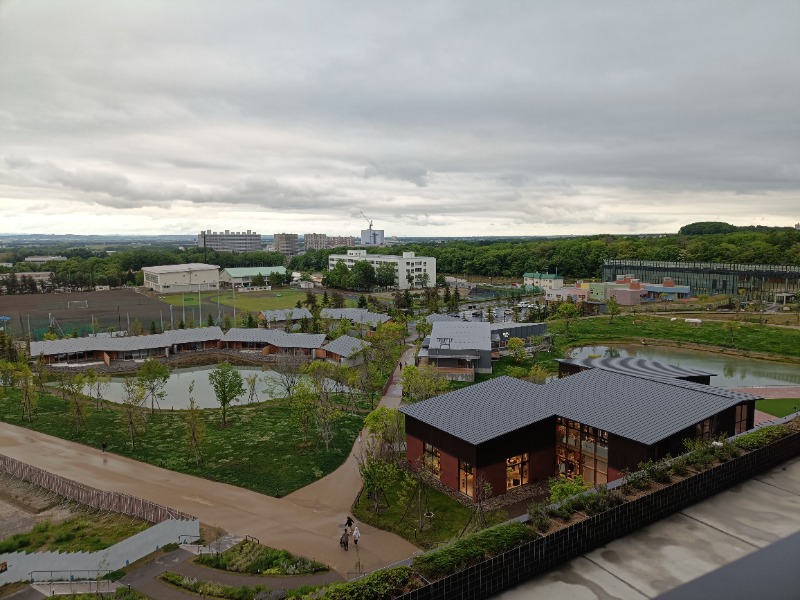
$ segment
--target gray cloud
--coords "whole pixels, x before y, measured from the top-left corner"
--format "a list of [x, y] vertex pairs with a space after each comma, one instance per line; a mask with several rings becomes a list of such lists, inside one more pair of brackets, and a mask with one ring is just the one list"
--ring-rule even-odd
[[800, 182], [800, 68], [799, 3], [779, 0], [761, 5], [725, 1], [679, 1], [648, 6], [620, 1], [597, 7], [587, 3], [445, 2], [407, 6], [378, 2], [365, 11], [359, 2], [237, 2], [237, 8], [179, 0], [105, 4], [84, 0], [44, 5], [17, 0], [0, 4], [0, 137], [6, 157], [0, 164], [0, 208], [11, 209], [23, 201], [31, 208], [6, 220], [6, 228], [91, 231], [123, 226], [149, 232], [233, 227], [353, 233], [362, 227], [361, 209], [390, 235], [484, 234], [489, 224], [507, 234], [667, 231], [692, 220], [716, 218], [740, 223], [795, 224]]

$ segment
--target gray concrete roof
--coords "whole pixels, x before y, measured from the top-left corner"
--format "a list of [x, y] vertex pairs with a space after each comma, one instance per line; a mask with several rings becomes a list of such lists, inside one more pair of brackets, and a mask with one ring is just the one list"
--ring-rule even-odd
[[322, 348], [322, 349], [334, 354], [348, 358], [355, 354], [370, 344], [364, 340], [345, 335], [343, 335], [333, 340]]
[[295, 320], [299, 320], [303, 318], [311, 318], [312, 316], [309, 310], [304, 307], [299, 308], [287, 309], [281, 309], [261, 311], [261, 315], [263, 315], [264, 319], [270, 321], [285, 321], [288, 319]]
[[506, 376], [502, 376], [414, 404], [400, 407], [400, 411], [467, 442], [476, 445], [554, 415], [556, 411], [545, 394], [534, 395], [534, 387], [543, 387]]
[[[489, 323], [478, 322], [448, 321], [438, 321], [433, 323], [428, 345], [429, 349], [472, 350], [491, 350], [490, 328]], [[451, 340], [449, 344], [442, 340]]]
[[552, 416], [562, 416], [647, 445], [653, 444], [740, 402], [760, 398], [753, 395], [676, 379], [653, 379], [594, 369], [540, 385], [503, 376], [399, 409], [406, 414], [472, 444], [478, 444]]
[[105, 351], [131, 351], [147, 349], [166, 348], [173, 345], [189, 343], [195, 343], [222, 339], [223, 335], [222, 331], [218, 326], [197, 328], [172, 330], [159, 334], [136, 336], [112, 337], [95, 337], [73, 338], [35, 342], [31, 342], [31, 356], [61, 354], [82, 352]]
[[385, 314], [373, 313], [366, 309], [352, 308], [334, 309], [336, 308], [322, 308], [320, 314], [322, 318], [337, 319], [348, 319], [355, 323], [365, 324], [375, 328], [379, 324], [384, 323], [390, 320], [390, 316]]
[[161, 274], [167, 273], [193, 271], [217, 269], [217, 270], [221, 267], [215, 265], [200, 263], [185, 263], [187, 264], [169, 265], [164, 265], [144, 267], [141, 269], [144, 271]]
[[431, 313], [425, 317], [426, 322], [430, 323], [439, 322], [446, 322], [461, 321], [460, 317], [455, 317], [447, 314]]
[[634, 375], [679, 378], [691, 376], [712, 376], [716, 374], [696, 369], [666, 364], [636, 357], [617, 357], [615, 358], [579, 358], [557, 359], [557, 362], [579, 366], [586, 368], [596, 368]]
[[560, 415], [648, 445], [653, 444], [725, 409], [745, 401], [759, 399], [759, 397], [722, 388], [671, 378], [649, 378], [598, 369], [593, 369], [547, 383], [540, 387], [551, 395]]
[[282, 348], [302, 348], [311, 349], [320, 348], [325, 340], [326, 334], [287, 333], [282, 330], [274, 329], [244, 328], [232, 328], [226, 333], [222, 339], [226, 342], [250, 342], [270, 344]]

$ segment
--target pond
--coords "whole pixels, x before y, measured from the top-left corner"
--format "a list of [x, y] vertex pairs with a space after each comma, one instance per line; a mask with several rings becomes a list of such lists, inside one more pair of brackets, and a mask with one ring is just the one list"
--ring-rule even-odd
[[702, 370], [716, 374], [711, 380], [712, 385], [723, 387], [799, 386], [800, 386], [800, 365], [735, 356], [718, 353], [665, 347], [629, 345], [615, 345], [613, 346], [586, 346], [573, 349], [568, 356], [572, 358], [587, 358], [592, 356], [637, 357], [657, 362]]
[[[165, 389], [166, 395], [161, 404], [161, 409], [184, 409], [188, 407], [188, 387], [191, 382], [195, 382], [193, 396], [199, 408], [219, 408], [219, 404], [209, 382], [208, 375], [214, 369], [213, 366], [173, 369]], [[257, 388], [258, 402], [285, 395], [277, 386], [278, 374], [271, 370], [263, 371], [257, 367], [246, 367], [236, 366], [243, 378], [255, 374], [259, 375], [259, 380]], [[123, 395], [122, 382], [124, 378], [116, 377], [111, 380], [107, 390], [103, 394], [106, 399], [115, 402], [121, 402]], [[248, 395], [247, 391], [234, 403], [239, 405], [248, 401]], [[333, 381], [327, 380], [332, 389], [336, 385]], [[274, 393], [268, 392], [270, 388], [274, 389]]]

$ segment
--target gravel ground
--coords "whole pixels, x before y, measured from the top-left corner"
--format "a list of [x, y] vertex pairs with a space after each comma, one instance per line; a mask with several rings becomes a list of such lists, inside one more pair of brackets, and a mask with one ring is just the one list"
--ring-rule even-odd
[[62, 504], [62, 499], [55, 498], [46, 491], [13, 478], [2, 478], [0, 482], [0, 540], [15, 534], [30, 531], [36, 523], [48, 520], [54, 523], [60, 523], [76, 515], [79, 511], [71, 504]]

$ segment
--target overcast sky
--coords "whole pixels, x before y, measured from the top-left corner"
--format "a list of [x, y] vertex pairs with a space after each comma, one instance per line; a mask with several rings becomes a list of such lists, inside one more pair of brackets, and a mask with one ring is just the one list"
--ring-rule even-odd
[[446, 2], [118, 0], [0, 0], [0, 231], [14, 233], [196, 233], [202, 230], [352, 234], [367, 226], [360, 210], [388, 235], [449, 236], [672, 232], [690, 221], [721, 220], [737, 224], [792, 225], [800, 220], [800, 1], [519, 2]]

